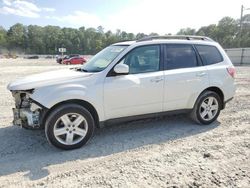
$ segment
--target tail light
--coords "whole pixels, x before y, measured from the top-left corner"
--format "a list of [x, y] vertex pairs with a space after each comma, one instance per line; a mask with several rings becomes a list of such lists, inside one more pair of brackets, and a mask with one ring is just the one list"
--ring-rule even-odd
[[235, 78], [236, 71], [234, 67], [231, 67], [227, 68], [227, 70], [228, 74], [229, 73], [232, 78]]

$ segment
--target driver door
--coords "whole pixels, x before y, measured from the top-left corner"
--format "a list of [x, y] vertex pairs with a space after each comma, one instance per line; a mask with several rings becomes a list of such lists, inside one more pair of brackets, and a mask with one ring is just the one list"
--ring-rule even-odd
[[106, 119], [110, 119], [122, 117], [132, 116], [153, 113], [162, 112], [163, 108], [163, 93], [164, 77], [162, 69], [161, 71], [160, 45], [152, 45], [148, 46], [144, 46], [138, 47], [129, 52], [119, 63], [123, 63], [129, 65], [129, 73], [126, 75], [117, 75], [113, 74], [110, 76], [108, 75], [105, 80], [104, 87], [104, 107]]

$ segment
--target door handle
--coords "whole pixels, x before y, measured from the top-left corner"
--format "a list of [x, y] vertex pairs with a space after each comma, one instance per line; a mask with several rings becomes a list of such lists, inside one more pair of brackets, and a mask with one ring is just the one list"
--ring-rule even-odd
[[206, 74], [206, 72], [199, 72], [201, 73], [197, 73], [196, 76], [201, 77], [205, 76]]
[[163, 79], [162, 77], [157, 77], [150, 80], [152, 82], [156, 82], [157, 83], [164, 80]]

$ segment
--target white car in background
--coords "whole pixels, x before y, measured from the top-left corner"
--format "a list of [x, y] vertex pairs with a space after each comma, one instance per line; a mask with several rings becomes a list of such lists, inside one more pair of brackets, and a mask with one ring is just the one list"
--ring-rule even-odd
[[220, 45], [207, 37], [189, 36], [167, 36], [163, 37], [150, 37], [140, 40], [117, 43], [105, 48], [84, 65], [80, 67], [38, 74], [20, 79], [9, 84], [8, 88], [12, 93], [15, 99], [14, 118], [13, 124], [32, 129], [45, 128], [45, 133], [49, 142], [60, 149], [73, 149], [78, 148], [86, 144], [93, 134], [95, 129], [110, 122], [125, 121], [163, 115], [172, 112], [185, 112], [190, 113], [193, 120], [200, 124], [209, 124], [215, 121], [227, 102], [232, 99], [235, 93], [235, 86], [234, 81], [235, 69], [230, 60]]

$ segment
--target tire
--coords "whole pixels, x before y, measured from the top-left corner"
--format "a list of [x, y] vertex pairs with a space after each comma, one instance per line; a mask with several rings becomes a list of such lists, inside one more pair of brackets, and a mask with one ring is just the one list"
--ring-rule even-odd
[[199, 96], [197, 100], [191, 113], [191, 118], [196, 122], [201, 125], [206, 125], [210, 124], [216, 120], [219, 115], [222, 108], [222, 101], [218, 94], [212, 91], [205, 91]]
[[86, 144], [93, 135], [94, 134], [95, 126], [94, 120], [91, 114], [87, 109], [80, 105], [76, 104], [65, 104], [58, 107], [51, 112], [48, 117], [45, 124], [45, 133], [46, 137], [50, 144], [58, 148], [65, 150], [69, 150], [79, 148]]

